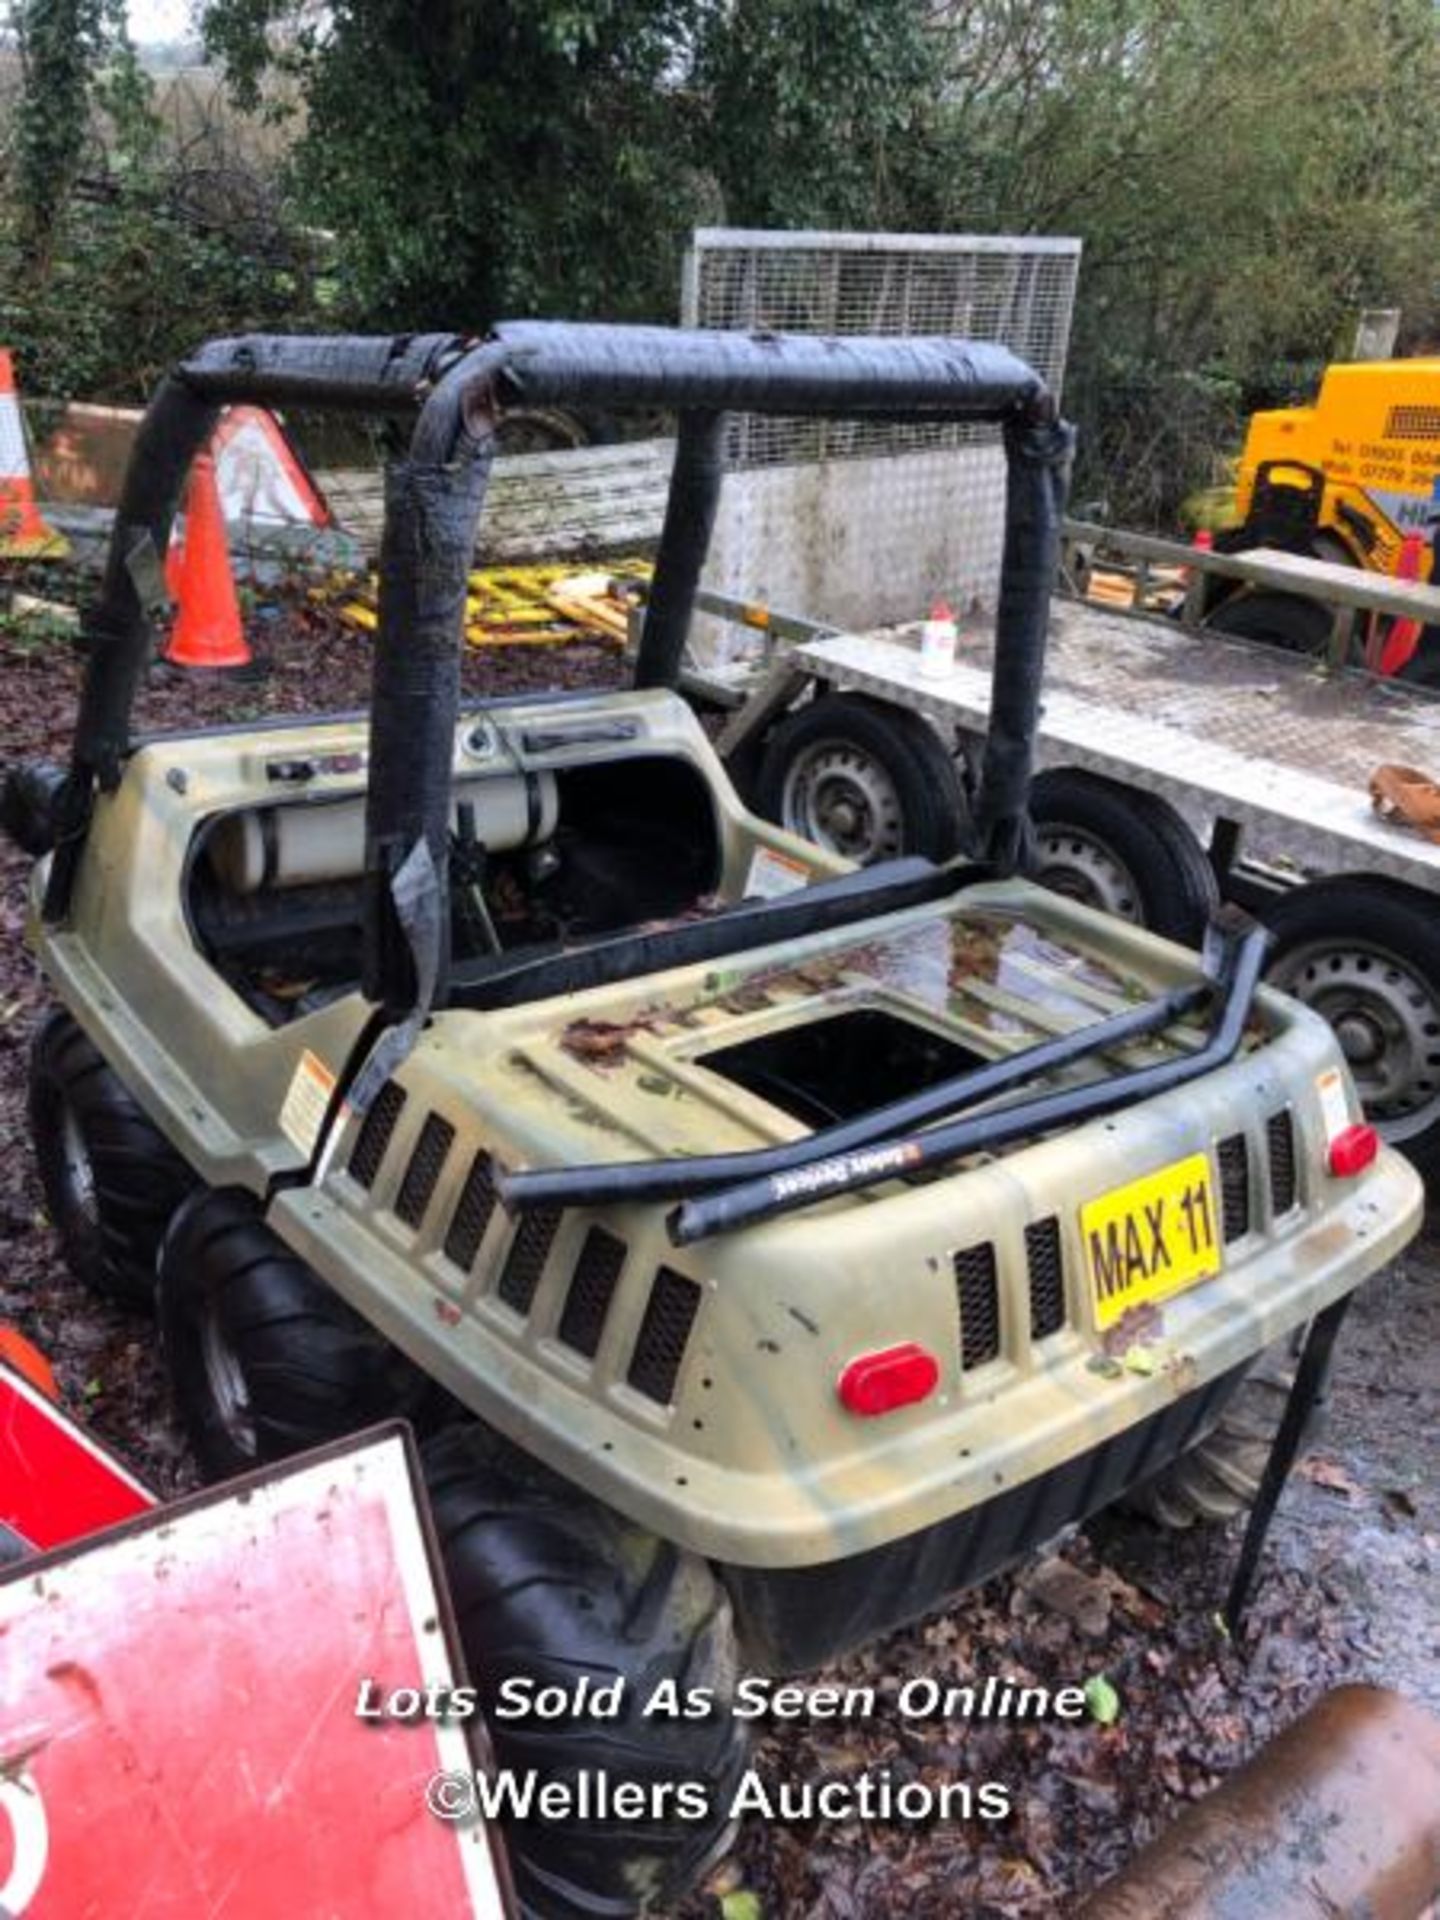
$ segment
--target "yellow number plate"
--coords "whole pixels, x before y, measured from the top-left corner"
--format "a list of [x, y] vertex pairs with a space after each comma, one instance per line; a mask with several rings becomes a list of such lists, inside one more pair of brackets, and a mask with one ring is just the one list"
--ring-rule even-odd
[[1136, 1305], [1162, 1300], [1221, 1270], [1217, 1221], [1208, 1156], [1200, 1152], [1098, 1197], [1081, 1207], [1081, 1233], [1098, 1325], [1105, 1329]]

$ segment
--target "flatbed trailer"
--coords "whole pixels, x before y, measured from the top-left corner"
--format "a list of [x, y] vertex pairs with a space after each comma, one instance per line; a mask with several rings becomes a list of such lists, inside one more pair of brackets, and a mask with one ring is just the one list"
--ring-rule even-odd
[[[1287, 577], [1333, 609], [1334, 646], [1318, 657], [1193, 628], [1185, 618], [1115, 612], [1063, 597], [1054, 603], [1033, 804], [1040, 875], [1060, 890], [1190, 942], [1198, 938], [1217, 890], [1265, 916], [1276, 936], [1270, 976], [1332, 1019], [1373, 1118], [1422, 1168], [1440, 1173], [1440, 845], [1375, 813], [1368, 784], [1378, 766], [1395, 762], [1440, 778], [1440, 699], [1428, 688], [1334, 663], [1375, 611], [1440, 623], [1440, 592], [1262, 549], [1254, 555], [1192, 555], [1195, 568], [1260, 582]], [[959, 850], [990, 702], [991, 634], [963, 621], [954, 668], [938, 679], [921, 671], [920, 624], [843, 634], [821, 628], [769, 657], [721, 728], [717, 745], [762, 811], [856, 858], [920, 851], [943, 858]], [[763, 612], [718, 604], [709, 607], [768, 631]], [[1157, 561], [1188, 550], [1150, 540]], [[787, 615], [782, 629], [793, 636], [804, 624]]]

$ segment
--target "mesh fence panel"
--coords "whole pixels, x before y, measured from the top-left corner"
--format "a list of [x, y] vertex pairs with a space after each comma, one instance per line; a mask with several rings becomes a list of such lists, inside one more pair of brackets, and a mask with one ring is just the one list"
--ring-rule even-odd
[[[1003, 532], [1003, 462], [997, 429], [987, 427], [737, 416], [730, 425], [729, 470], [705, 583], [718, 590], [853, 627], [913, 616], [941, 593], [965, 607], [993, 596]], [[1080, 254], [1077, 240], [1030, 237], [789, 233], [702, 228], [686, 261], [682, 319], [697, 326], [801, 332], [960, 336], [1005, 344], [1036, 368], [1058, 392], [1063, 380]], [[733, 631], [711, 625], [700, 634], [702, 657], [723, 665], [737, 645]]]

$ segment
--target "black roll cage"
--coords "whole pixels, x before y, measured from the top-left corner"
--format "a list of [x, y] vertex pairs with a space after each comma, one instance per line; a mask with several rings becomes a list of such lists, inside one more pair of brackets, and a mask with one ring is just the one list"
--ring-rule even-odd
[[511, 404], [673, 409], [678, 417], [677, 454], [638, 654], [637, 686], [675, 685], [719, 498], [726, 412], [1000, 423], [1007, 463], [1006, 514], [990, 718], [974, 814], [976, 856], [1003, 873], [1022, 863], [1028, 838], [1026, 806], [1071, 436], [1040, 376], [1003, 346], [956, 339], [793, 336], [556, 322], [511, 322], [481, 340], [446, 334], [369, 337], [256, 336], [207, 342], [170, 371], [145, 412], [127, 468], [98, 596], [82, 618], [87, 661], [70, 767], [55, 804], [55, 853], [43, 908], [48, 922], [65, 920], [97, 792], [113, 790], [132, 746], [132, 708], [152, 651], [154, 621], [167, 607], [162, 562], [184, 477], [224, 405], [243, 402], [415, 416], [408, 452], [387, 466], [372, 693], [362, 988], [392, 1019], [411, 1015], [441, 989], [449, 971], [448, 888], [433, 881], [445, 872], [464, 593], [501, 416]]

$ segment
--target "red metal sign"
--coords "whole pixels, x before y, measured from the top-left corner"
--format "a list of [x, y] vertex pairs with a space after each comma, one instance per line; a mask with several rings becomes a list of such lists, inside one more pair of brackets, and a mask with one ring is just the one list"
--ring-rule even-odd
[[454, 1723], [358, 1720], [354, 1709], [361, 1680], [372, 1676], [387, 1686], [447, 1689], [457, 1684], [404, 1433], [393, 1428], [151, 1514], [67, 1552], [31, 1562], [0, 1579], [0, 1911], [32, 1920], [90, 1920], [143, 1912], [147, 1920], [277, 1920], [278, 1916], [373, 1920], [502, 1920], [506, 1907], [484, 1827], [444, 1825], [426, 1809], [426, 1785], [472, 1766], [463, 1729]]
[[0, 1361], [0, 1524], [38, 1550], [57, 1547], [148, 1510], [155, 1497], [23, 1375]]

